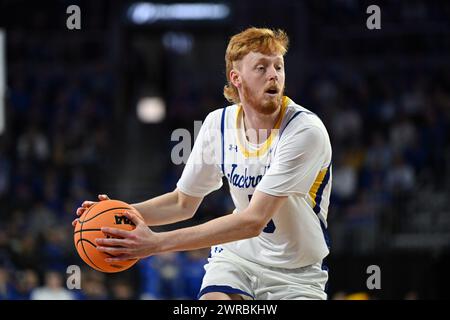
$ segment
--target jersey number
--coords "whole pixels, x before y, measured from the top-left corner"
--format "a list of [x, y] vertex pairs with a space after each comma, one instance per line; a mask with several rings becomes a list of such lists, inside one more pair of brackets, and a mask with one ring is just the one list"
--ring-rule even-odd
[[[274, 232], [276, 228], [276, 227], [272, 219], [271, 219], [263, 230], [263, 232], [268, 233], [274, 233]], [[249, 201], [250, 203], [252, 196], [252, 194], [250, 194], [249, 196], [248, 194]]]

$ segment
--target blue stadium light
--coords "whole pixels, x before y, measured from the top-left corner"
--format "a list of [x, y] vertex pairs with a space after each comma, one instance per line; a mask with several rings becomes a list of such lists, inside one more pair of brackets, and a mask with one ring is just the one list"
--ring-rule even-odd
[[151, 24], [160, 21], [169, 21], [180, 20], [184, 21], [197, 20], [195, 21], [204, 20], [221, 20], [227, 18], [230, 13], [230, 8], [224, 4], [200, 3], [184, 3], [162, 4], [144, 2], [138, 3], [132, 4], [127, 11], [128, 18], [135, 24]]

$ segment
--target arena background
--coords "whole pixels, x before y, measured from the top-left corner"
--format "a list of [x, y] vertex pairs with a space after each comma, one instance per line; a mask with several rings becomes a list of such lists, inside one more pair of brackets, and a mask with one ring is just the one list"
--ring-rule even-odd
[[[230, 36], [251, 25], [285, 29], [292, 43], [286, 57], [287, 95], [319, 115], [329, 130], [333, 149], [333, 191], [328, 220], [332, 243], [328, 264], [330, 269], [329, 299], [440, 299], [449, 297], [450, 192], [449, 151], [450, 89], [450, 1], [366, 1], [346, 0], [314, 1], [231, 1], [215, 2], [228, 8], [219, 20], [152, 20], [150, 12], [132, 14], [134, 2], [106, 1], [45, 1], [1, 0], [0, 11], [0, 70], [0, 299], [54, 299], [63, 297], [74, 299], [194, 299], [200, 284], [208, 250], [162, 255], [142, 260], [130, 270], [112, 275], [102, 274], [87, 267], [74, 250], [71, 224], [77, 207], [86, 199], [95, 199], [99, 192], [132, 203], [172, 190], [184, 167], [171, 162], [171, 134], [177, 127], [194, 131], [194, 120], [202, 120], [210, 111], [227, 105], [221, 91], [225, 82], [224, 52]], [[207, 197], [195, 217], [189, 221], [155, 229], [162, 230], [201, 223], [231, 210], [231, 200], [225, 187]], [[74, 264], [82, 267], [82, 290], [65, 290], [66, 267]], [[381, 7], [381, 30], [368, 30], [366, 8], [372, 4]], [[74, 3], [81, 9], [81, 30], [68, 30], [66, 8]], [[381, 289], [367, 290], [367, 268], [372, 265], [380, 266]], [[165, 105], [147, 103], [153, 97], [160, 97]], [[159, 1], [160, 6], [175, 2]]]

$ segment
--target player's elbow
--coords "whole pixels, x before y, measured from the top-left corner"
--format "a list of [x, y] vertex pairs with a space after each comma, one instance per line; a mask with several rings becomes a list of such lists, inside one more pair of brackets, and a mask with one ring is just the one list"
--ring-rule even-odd
[[265, 226], [263, 219], [259, 218], [254, 218], [250, 217], [246, 222], [246, 228], [248, 236], [248, 238], [257, 237], [263, 230]]
[[195, 215], [196, 209], [192, 207], [185, 203], [179, 203], [180, 213], [183, 219], [190, 219]]
[[263, 231], [264, 227], [265, 229], [265, 224], [260, 221], [259, 221], [254, 225], [253, 230], [253, 232], [252, 237], [256, 237], [260, 235]]
[[179, 212], [183, 219], [188, 219], [192, 218], [195, 214], [201, 201], [201, 198], [197, 198], [188, 196], [176, 190], [177, 202]]

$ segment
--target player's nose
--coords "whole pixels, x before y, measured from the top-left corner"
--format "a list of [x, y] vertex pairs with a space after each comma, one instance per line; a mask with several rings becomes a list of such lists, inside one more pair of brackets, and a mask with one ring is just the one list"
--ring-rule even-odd
[[268, 80], [271, 81], [278, 81], [278, 74], [276, 68], [273, 66], [272, 66], [268, 68], [267, 72]]

